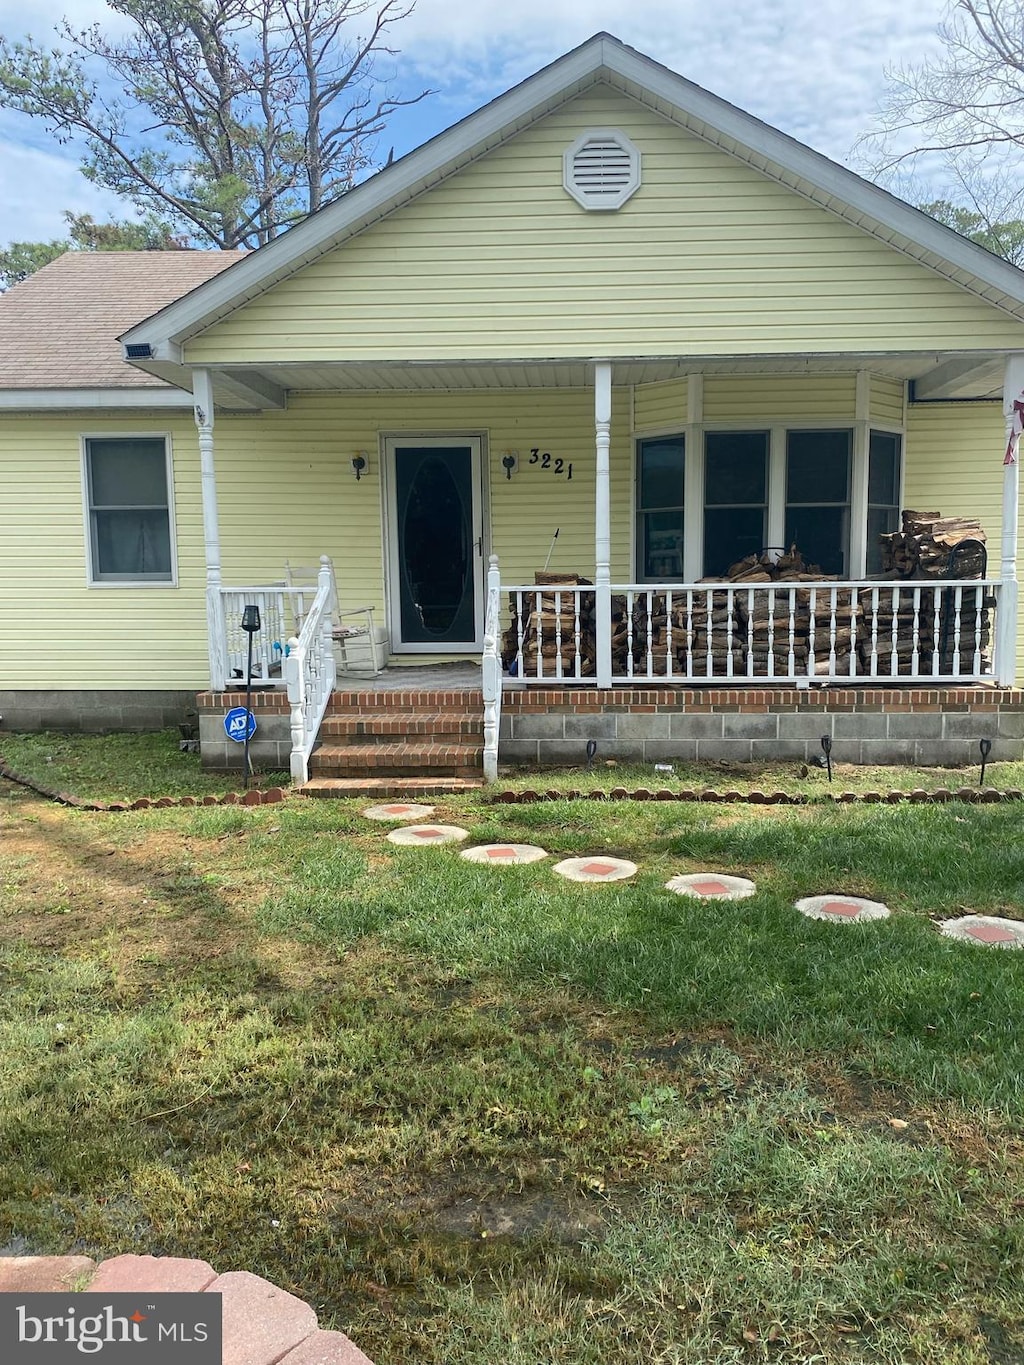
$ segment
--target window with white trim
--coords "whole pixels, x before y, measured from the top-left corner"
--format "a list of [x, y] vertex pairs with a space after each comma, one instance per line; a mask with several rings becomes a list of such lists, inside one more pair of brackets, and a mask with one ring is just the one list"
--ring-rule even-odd
[[880, 573], [882, 568], [882, 551], [878, 536], [898, 530], [901, 475], [902, 438], [898, 433], [871, 430], [869, 440], [869, 463], [867, 529], [867, 557], [866, 568], [869, 575]]
[[848, 576], [850, 541], [850, 499], [853, 445], [853, 432], [846, 429], [790, 430], [786, 433], [786, 485], [785, 546], [796, 545], [806, 563], [818, 565], [826, 575]]
[[84, 442], [85, 476], [88, 511], [89, 578], [92, 583], [168, 583], [174, 580], [168, 447], [164, 436], [128, 436], [124, 437], [86, 437]]
[[681, 581], [683, 572], [684, 516], [684, 467], [685, 443], [682, 435], [638, 441], [637, 449], [638, 581]]
[[731, 565], [764, 548], [767, 540], [768, 474], [770, 433], [766, 431], [720, 432], [705, 433], [704, 562], [704, 576], [724, 575]]

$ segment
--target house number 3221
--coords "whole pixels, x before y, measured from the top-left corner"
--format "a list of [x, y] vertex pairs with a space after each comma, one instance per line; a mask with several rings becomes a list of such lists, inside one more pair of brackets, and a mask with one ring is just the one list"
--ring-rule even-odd
[[531, 448], [529, 464], [538, 465], [540, 469], [549, 471], [558, 476], [564, 475], [568, 481], [573, 478], [573, 465], [571, 461], [567, 462], [561, 457], [554, 457], [548, 452], [542, 452], [537, 448]]

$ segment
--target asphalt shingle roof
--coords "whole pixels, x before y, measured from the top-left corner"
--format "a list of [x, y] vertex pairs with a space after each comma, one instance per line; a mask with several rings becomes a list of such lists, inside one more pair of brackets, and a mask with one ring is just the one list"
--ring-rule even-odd
[[125, 363], [117, 336], [243, 258], [245, 252], [183, 250], [134, 252], [68, 252], [0, 296], [0, 389], [169, 388], [164, 382]]

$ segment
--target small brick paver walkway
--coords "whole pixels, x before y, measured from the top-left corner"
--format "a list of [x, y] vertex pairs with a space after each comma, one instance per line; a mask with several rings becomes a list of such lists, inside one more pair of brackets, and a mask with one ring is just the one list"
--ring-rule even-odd
[[344, 1333], [319, 1329], [314, 1309], [301, 1300], [248, 1271], [219, 1274], [206, 1262], [182, 1258], [124, 1255], [99, 1263], [85, 1256], [51, 1257], [0, 1257], [0, 1292], [58, 1292], [79, 1290], [101, 1293], [213, 1292], [222, 1295], [223, 1331], [223, 1365], [373, 1365]]

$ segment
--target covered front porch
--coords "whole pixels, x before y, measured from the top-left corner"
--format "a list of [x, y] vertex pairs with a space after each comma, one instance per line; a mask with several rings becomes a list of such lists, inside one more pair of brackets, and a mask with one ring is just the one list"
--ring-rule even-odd
[[[366, 502], [375, 484], [382, 538], [380, 619], [387, 622], [395, 664], [461, 656], [480, 660], [484, 772], [494, 778], [500, 751], [510, 755], [509, 689], [609, 694], [593, 704], [615, 707], [623, 691], [737, 689], [790, 694], [866, 688], [895, 694], [909, 687], [966, 707], [966, 694], [985, 707], [994, 687], [1011, 687], [1016, 673], [1018, 463], [1002, 464], [998, 552], [984, 576], [931, 578], [924, 582], [868, 574], [870, 539], [880, 526], [893, 530], [906, 503], [908, 470], [921, 489], [929, 453], [923, 440], [907, 444], [906, 380], [914, 381], [919, 402], [943, 404], [964, 397], [1002, 400], [1010, 422], [1014, 398], [1024, 390], [1024, 364], [1019, 356], [762, 357], [716, 363], [685, 360], [509, 364], [279, 367], [260, 375], [259, 388], [276, 396], [285, 431], [291, 390], [335, 393], [344, 401], [371, 385], [379, 413], [373, 442], [340, 456], [341, 463], [364, 459], [362, 474], [348, 489]], [[244, 605], [259, 605], [264, 628], [256, 641], [252, 677], [257, 685], [288, 693], [292, 775], [302, 782], [331, 694], [339, 683], [330, 576], [302, 597], [278, 581], [228, 585], [221, 580], [214, 442], [214, 371], [195, 371], [197, 421], [203, 474], [211, 687], [217, 693], [244, 680], [248, 641], [239, 626]], [[448, 539], [464, 600], [448, 617], [461, 620], [461, 636], [411, 642], [401, 613], [414, 608], [421, 623], [432, 605], [407, 591], [403, 544], [391, 523], [395, 520], [395, 449], [466, 450], [472, 485], [463, 520]], [[794, 509], [842, 530], [837, 572], [804, 575], [797, 583], [770, 580], [738, 586], [706, 574], [713, 530], [784, 553]], [[764, 452], [762, 502], [712, 514], [705, 490], [713, 437], [756, 434]], [[845, 498], [819, 509], [792, 496], [792, 435], [843, 434]], [[645, 504], [643, 459], [645, 443], [687, 449], [678, 507]], [[594, 452], [584, 459], [570, 444], [563, 455], [527, 443], [538, 438], [526, 415], [533, 399], [549, 414], [572, 399], [573, 440]], [[880, 434], [896, 453], [887, 504], [873, 487], [875, 439]], [[552, 527], [563, 531], [548, 582], [531, 581]], [[553, 479], [541, 489], [544, 458], [570, 468], [571, 484]], [[592, 426], [588, 442], [579, 428], [581, 400], [589, 392]], [[998, 466], [1004, 456], [1002, 423], [989, 457]], [[551, 498], [522, 497], [534, 463], [536, 490]], [[847, 385], [850, 397], [829, 408], [829, 391]], [[589, 503], [591, 551], [581, 551]], [[488, 426], [473, 419], [489, 408], [497, 415]], [[338, 574], [342, 596], [351, 601], [344, 572]], [[318, 547], [339, 559], [334, 540]], [[765, 386], [801, 397], [774, 398]]]

